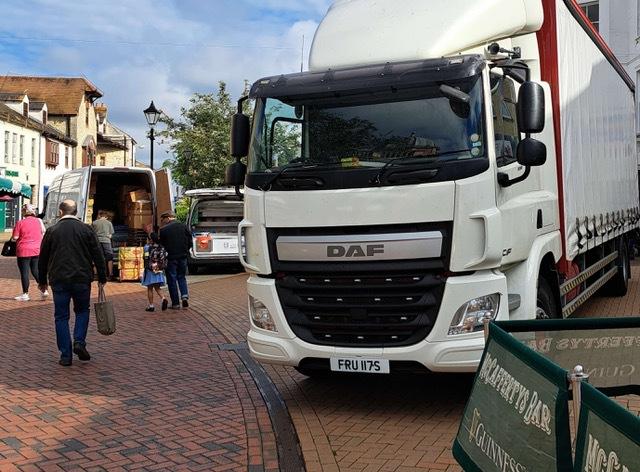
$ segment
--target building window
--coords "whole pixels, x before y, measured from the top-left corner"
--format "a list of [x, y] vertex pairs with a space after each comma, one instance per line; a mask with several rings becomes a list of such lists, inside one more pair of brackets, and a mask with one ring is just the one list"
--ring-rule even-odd
[[32, 138], [31, 145], [31, 167], [35, 167], [36, 146], [36, 138]]
[[45, 164], [50, 167], [56, 167], [59, 163], [59, 145], [58, 143], [47, 140], [46, 145], [46, 151]]
[[29, 113], [29, 104], [27, 102], [23, 102], [23, 115], [26, 117], [28, 117]]
[[65, 168], [69, 168], [69, 162], [70, 150], [69, 146], [65, 146]]
[[19, 146], [19, 165], [24, 165], [24, 135], [20, 135]]
[[593, 25], [596, 30], [599, 30], [599, 1], [594, 1], [596, 2], [591, 2], [580, 5], [580, 7]]
[[12, 136], [12, 163], [15, 164], [17, 163], [17, 133], [13, 133]]
[[9, 151], [10, 133], [7, 131], [5, 131], [4, 138], [4, 161], [5, 163], [9, 163]]
[[43, 124], [46, 125], [47, 123], [47, 111], [45, 110], [43, 110], [42, 115]]
[[105, 166], [106, 164], [106, 159], [104, 155], [100, 156], [100, 164], [101, 166]]

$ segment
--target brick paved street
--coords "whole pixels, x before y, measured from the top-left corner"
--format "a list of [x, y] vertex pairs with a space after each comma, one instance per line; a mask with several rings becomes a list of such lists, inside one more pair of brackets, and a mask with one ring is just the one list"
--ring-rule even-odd
[[[85, 365], [76, 360], [70, 369], [58, 367], [50, 302], [17, 303], [11, 299], [19, 291], [12, 260], [0, 259], [0, 283], [2, 343], [0, 353], [0, 470], [277, 470], [279, 458], [274, 432], [267, 404], [237, 352], [226, 347], [241, 348], [247, 328], [244, 274], [192, 283], [192, 309], [182, 312], [145, 314], [143, 290], [136, 284], [111, 284], [107, 287], [115, 302], [118, 315], [118, 332], [112, 337], [99, 336], [92, 325], [88, 344], [94, 359]], [[290, 368], [266, 366], [266, 371], [286, 403], [308, 471], [460, 471], [449, 451], [470, 386], [470, 376], [443, 376], [338, 377], [311, 381]], [[634, 266], [630, 294], [622, 299], [598, 298], [581, 310], [579, 316], [640, 313], [640, 269]], [[620, 398], [632, 411], [640, 411], [638, 398]]]
[[[239, 360], [232, 352], [219, 350], [217, 345], [227, 340], [193, 311], [146, 313], [143, 290], [136, 284], [109, 284], [106, 289], [115, 302], [118, 319], [118, 332], [108, 338], [97, 334], [92, 321], [87, 345], [93, 357], [87, 364], [76, 360], [70, 369], [58, 366], [50, 302], [16, 302], [11, 299], [18, 291], [18, 279], [0, 279], [2, 342], [0, 349], [0, 470], [197, 470], [247, 470], [250, 464], [258, 470], [278, 470], [277, 455], [270, 421], [260, 394]], [[5, 260], [0, 268], [9, 271]], [[38, 292], [32, 285], [32, 297]]]

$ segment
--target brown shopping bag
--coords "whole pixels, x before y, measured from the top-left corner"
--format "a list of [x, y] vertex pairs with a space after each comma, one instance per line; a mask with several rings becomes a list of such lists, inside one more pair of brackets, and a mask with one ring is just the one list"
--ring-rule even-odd
[[111, 301], [107, 301], [103, 285], [99, 285], [99, 294], [98, 301], [94, 305], [97, 326], [99, 334], [108, 335], [115, 333], [116, 329], [116, 321], [112, 303]]

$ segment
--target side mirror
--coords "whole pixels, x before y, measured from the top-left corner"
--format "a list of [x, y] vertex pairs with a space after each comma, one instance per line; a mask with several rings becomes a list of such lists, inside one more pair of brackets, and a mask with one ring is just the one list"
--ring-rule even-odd
[[520, 141], [517, 147], [517, 162], [522, 165], [527, 166], [542, 166], [546, 161], [546, 148], [545, 144], [535, 139], [527, 137]]
[[241, 113], [236, 113], [232, 116], [231, 129], [231, 154], [233, 157], [240, 158], [248, 155], [250, 136], [250, 121], [249, 117]]
[[533, 133], [539, 133], [544, 129], [545, 119], [545, 100], [544, 91], [541, 85], [535, 82], [527, 81], [521, 85], [518, 93], [517, 114], [519, 131], [526, 134]]
[[225, 170], [225, 184], [231, 186], [239, 186], [243, 184], [245, 179], [246, 171], [246, 165], [239, 161], [239, 157], [235, 162], [227, 166]]

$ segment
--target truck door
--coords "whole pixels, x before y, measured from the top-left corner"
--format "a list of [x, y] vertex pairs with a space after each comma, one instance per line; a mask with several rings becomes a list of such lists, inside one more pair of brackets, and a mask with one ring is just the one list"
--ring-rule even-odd
[[65, 173], [62, 177], [62, 181], [60, 187], [60, 193], [58, 199], [58, 204], [64, 200], [69, 199], [75, 201], [77, 206], [77, 215], [83, 222], [85, 217], [88, 194], [88, 189], [91, 171], [91, 167], [86, 167]]
[[89, 181], [90, 167], [67, 172], [55, 178], [50, 186], [46, 199], [44, 213], [44, 222], [47, 227], [55, 223], [58, 217], [58, 209], [61, 202], [66, 199], [70, 199], [75, 201], [77, 205], [79, 218], [84, 218], [86, 209], [87, 189]]
[[58, 213], [60, 191], [63, 175], [60, 175], [54, 179], [50, 186], [47, 194], [45, 200], [43, 221], [46, 227], [48, 227], [55, 223]]
[[156, 226], [160, 226], [160, 216], [163, 212], [173, 210], [173, 199], [171, 189], [171, 184], [170, 171], [167, 169], [162, 169], [155, 171], [155, 208], [154, 206]]

